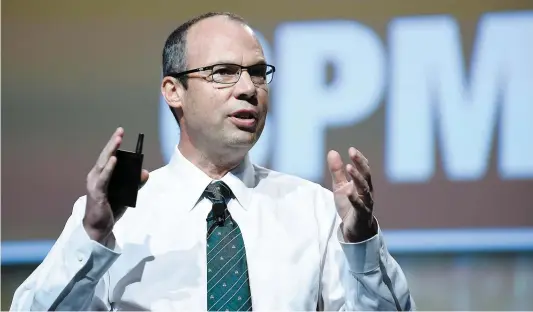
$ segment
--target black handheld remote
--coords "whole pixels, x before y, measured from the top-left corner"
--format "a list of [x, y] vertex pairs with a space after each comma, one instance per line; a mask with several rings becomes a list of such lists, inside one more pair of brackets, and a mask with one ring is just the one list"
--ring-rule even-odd
[[143, 154], [142, 154], [144, 134], [140, 133], [139, 135], [135, 152], [117, 150], [115, 154], [117, 160], [108, 185], [108, 191], [107, 196], [109, 202], [112, 208], [125, 207], [135, 207], [140, 183], [143, 159]]

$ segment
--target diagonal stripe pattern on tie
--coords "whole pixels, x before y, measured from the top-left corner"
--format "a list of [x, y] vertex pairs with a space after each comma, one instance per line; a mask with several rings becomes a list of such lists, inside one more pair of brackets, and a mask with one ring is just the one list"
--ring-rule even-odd
[[252, 311], [252, 302], [247, 267], [246, 252], [242, 235], [238, 225], [232, 218], [226, 205], [228, 201], [232, 198], [232, 193], [228, 186], [222, 181], [217, 181], [210, 184], [204, 192], [204, 196], [213, 203], [213, 207], [216, 205], [223, 205], [225, 210], [223, 224], [216, 223], [213, 213], [213, 209], [209, 214], [207, 220], [207, 305], [209, 311]]

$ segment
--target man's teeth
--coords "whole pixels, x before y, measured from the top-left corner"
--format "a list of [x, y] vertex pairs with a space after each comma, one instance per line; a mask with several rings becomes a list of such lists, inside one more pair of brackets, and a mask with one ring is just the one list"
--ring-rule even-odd
[[239, 113], [235, 115], [235, 117], [243, 119], [248, 119], [253, 118], [253, 115], [248, 113]]

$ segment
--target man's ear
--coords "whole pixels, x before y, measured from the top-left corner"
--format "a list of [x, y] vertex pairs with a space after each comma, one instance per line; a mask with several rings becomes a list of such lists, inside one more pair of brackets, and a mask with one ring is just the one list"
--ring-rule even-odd
[[166, 103], [173, 108], [182, 108], [184, 93], [184, 89], [182, 85], [175, 78], [169, 77], [164, 77], [162, 81], [161, 87], [161, 91], [162, 95], [165, 99]]

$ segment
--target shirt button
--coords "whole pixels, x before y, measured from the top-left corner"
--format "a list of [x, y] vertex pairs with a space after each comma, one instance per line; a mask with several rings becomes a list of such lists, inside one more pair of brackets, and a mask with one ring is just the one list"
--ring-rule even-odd
[[83, 254], [79, 253], [78, 254], [77, 252], [76, 257], [78, 261], [78, 262], [82, 262], [84, 259]]

